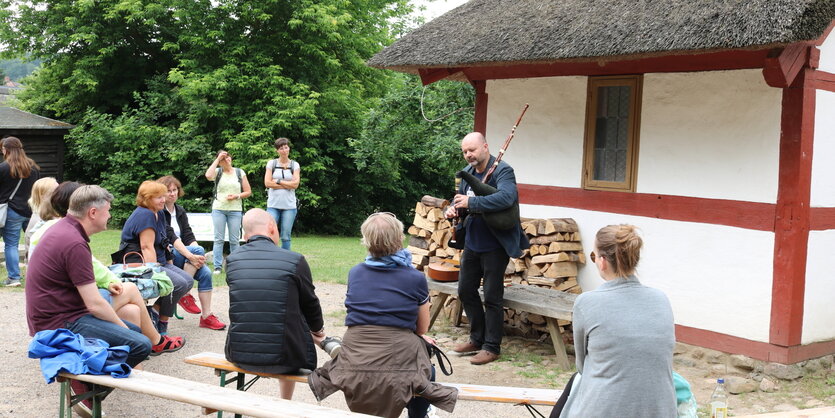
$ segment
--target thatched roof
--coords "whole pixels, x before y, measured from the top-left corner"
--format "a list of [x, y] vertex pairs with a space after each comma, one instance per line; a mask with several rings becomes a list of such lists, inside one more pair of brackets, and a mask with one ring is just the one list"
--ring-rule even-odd
[[0, 129], [62, 129], [67, 130], [73, 127], [73, 125], [34, 114], [10, 107], [0, 107]]
[[370, 66], [414, 73], [419, 68], [437, 68], [481, 65], [592, 59], [603, 57], [620, 57], [660, 55], [678, 52], [702, 52], [733, 49], [759, 49], [785, 45], [793, 42], [818, 39], [835, 18], [835, 0], [472, 0], [418, 28], [375, 55], [367, 62]]

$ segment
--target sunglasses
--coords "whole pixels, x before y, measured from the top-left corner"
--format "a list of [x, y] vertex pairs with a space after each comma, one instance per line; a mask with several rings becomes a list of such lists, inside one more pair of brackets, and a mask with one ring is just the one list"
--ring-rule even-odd
[[[592, 251], [589, 256], [590, 256], [590, 258], [593, 263], [596, 262], [597, 255], [596, 255], [594, 251]], [[601, 256], [601, 258], [606, 258], [602, 256]]]

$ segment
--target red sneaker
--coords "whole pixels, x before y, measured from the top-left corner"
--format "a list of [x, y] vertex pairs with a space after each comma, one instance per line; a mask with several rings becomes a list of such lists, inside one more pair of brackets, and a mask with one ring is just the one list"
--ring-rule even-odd
[[194, 298], [191, 294], [186, 294], [179, 300], [178, 304], [187, 312], [193, 314], [200, 314], [202, 310], [198, 307]]
[[200, 327], [207, 328], [215, 330], [222, 330], [226, 328], [226, 324], [222, 322], [213, 314], [212, 314], [205, 318], [201, 317], [199, 324]]

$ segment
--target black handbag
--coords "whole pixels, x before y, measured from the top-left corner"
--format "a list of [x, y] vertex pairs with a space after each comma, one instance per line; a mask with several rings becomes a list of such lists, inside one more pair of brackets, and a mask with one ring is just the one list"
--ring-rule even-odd
[[[453, 373], [453, 368], [450, 361], [440, 348], [434, 344], [429, 342], [424, 339], [428, 352], [430, 360], [432, 360], [433, 356], [437, 359], [439, 367], [444, 375], [449, 376]], [[447, 366], [449, 367], [447, 372]]]

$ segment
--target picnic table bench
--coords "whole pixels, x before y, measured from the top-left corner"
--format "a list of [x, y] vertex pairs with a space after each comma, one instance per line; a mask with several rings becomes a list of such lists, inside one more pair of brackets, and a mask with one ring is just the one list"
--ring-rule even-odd
[[[101, 418], [101, 399], [114, 389], [120, 389], [199, 406], [212, 410], [227, 411], [254, 417], [343, 417], [347, 416], [360, 417], [369, 416], [322, 406], [286, 400], [178, 378], [140, 370], [133, 370], [130, 376], [125, 378], [115, 378], [108, 375], [74, 375], [62, 372], [59, 376], [61, 383], [60, 418], [72, 417], [71, 407], [78, 401], [92, 397], [93, 403], [93, 417]], [[91, 392], [72, 396], [68, 385], [72, 379], [92, 384]]]
[[[571, 321], [574, 302], [577, 296], [576, 294], [533, 286], [513, 284], [504, 288], [503, 306], [521, 311], [540, 315], [544, 317], [554, 347], [558, 365], [565, 370], [570, 369], [572, 365], [568, 358], [562, 332], [556, 320]], [[438, 292], [438, 299], [434, 302], [430, 311], [430, 330], [447, 298], [451, 295], [458, 295], [458, 282], [441, 282], [427, 278], [428, 288]], [[483, 301], [483, 289], [478, 291]], [[459, 318], [461, 313], [459, 308], [455, 314]]]
[[[561, 394], [563, 390], [478, 385], [438, 382], [443, 385], [458, 388], [458, 400], [463, 400], [497, 402], [531, 406], [536, 405], [553, 406]], [[262, 373], [244, 370], [229, 362], [222, 353], [204, 352], [184, 358], [185, 363], [189, 364], [212, 368], [220, 378], [220, 385], [224, 386], [234, 382], [239, 390], [245, 391], [256, 381], [261, 377], [295, 381], [296, 382], [307, 383], [307, 375], [293, 375]], [[226, 374], [232, 372], [236, 373], [235, 377], [228, 379]], [[250, 381], [246, 382], [246, 375], [254, 376]]]

